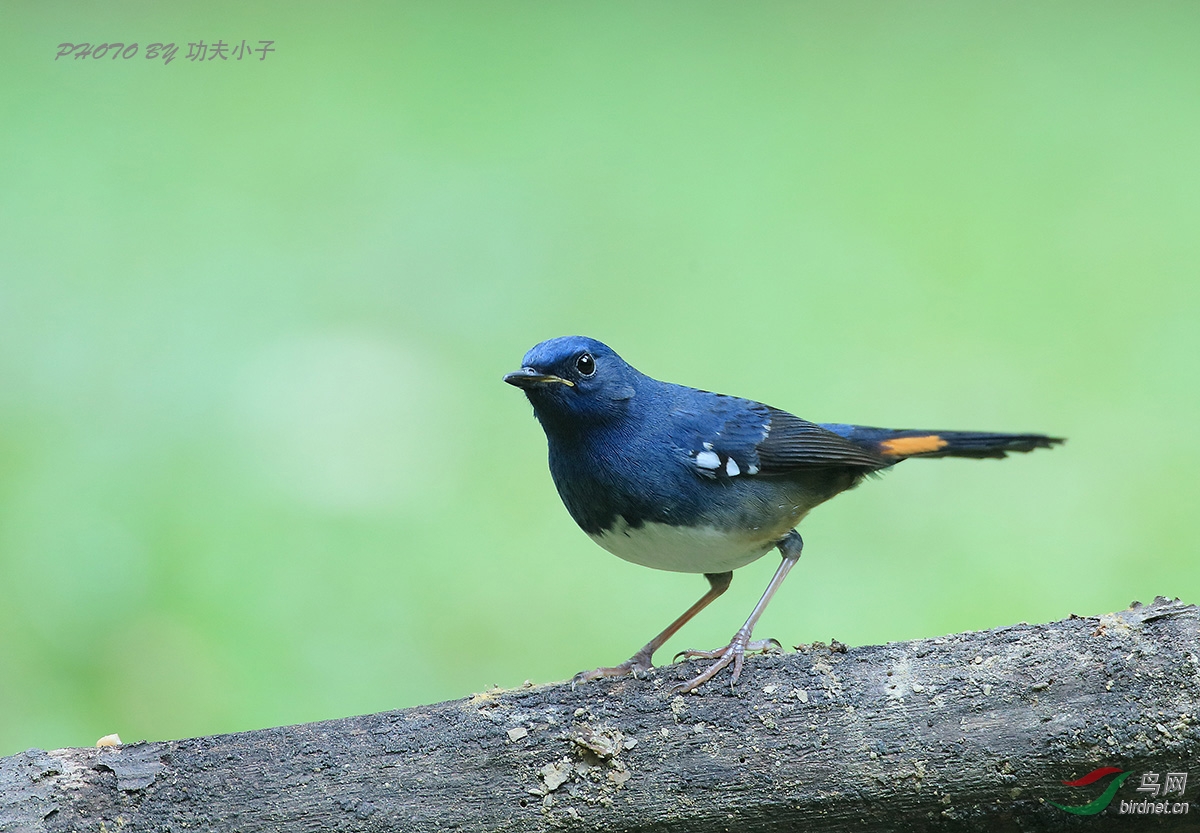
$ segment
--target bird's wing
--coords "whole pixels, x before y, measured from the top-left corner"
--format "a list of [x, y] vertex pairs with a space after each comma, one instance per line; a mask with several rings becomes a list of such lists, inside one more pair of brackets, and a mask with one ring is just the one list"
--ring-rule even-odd
[[851, 466], [874, 470], [888, 466], [894, 462], [833, 432], [781, 410], [765, 406], [770, 416], [769, 432], [757, 448], [763, 474], [782, 474], [798, 468], [826, 466]]
[[799, 469], [838, 466], [847, 466], [871, 470], [887, 467], [893, 462], [826, 429], [781, 410], [749, 400], [711, 394], [713, 398], [701, 409], [687, 409], [676, 413], [684, 430], [684, 452], [697, 475], [712, 479], [745, 475], [783, 475]]

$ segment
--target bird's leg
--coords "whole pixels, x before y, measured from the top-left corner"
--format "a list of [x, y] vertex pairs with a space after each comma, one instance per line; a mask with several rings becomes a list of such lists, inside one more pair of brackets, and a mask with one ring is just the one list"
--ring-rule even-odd
[[676, 656], [709, 658], [718, 660], [698, 676], [674, 688], [671, 694], [680, 694], [692, 691], [715, 676], [719, 671], [733, 663], [732, 686], [739, 678], [743, 665], [746, 651], [764, 650], [773, 643], [778, 648], [778, 642], [771, 640], [751, 642], [750, 637], [755, 626], [772, 597], [800, 556], [803, 544], [802, 539], [796, 531], [792, 529], [778, 545], [783, 557], [782, 561], [761, 598], [745, 623], [735, 635], [728, 646], [714, 651], [684, 651]]
[[604, 667], [576, 674], [572, 682], [576, 683], [606, 677], [630, 675], [638, 676], [644, 674], [653, 668], [652, 657], [657, 650], [686, 623], [728, 589], [732, 578], [732, 572], [705, 574], [711, 588], [698, 600], [664, 630], [638, 651], [628, 660], [615, 667]]

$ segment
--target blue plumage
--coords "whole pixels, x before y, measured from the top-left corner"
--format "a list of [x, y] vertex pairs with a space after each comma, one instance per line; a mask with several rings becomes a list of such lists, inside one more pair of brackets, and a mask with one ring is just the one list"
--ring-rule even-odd
[[548, 438], [550, 472], [569, 514], [592, 539], [621, 558], [656, 568], [705, 574], [713, 588], [704, 598], [625, 664], [580, 675], [582, 679], [648, 671], [652, 653], [687, 620], [728, 586], [731, 571], [779, 546], [785, 560], [752, 617], [727, 648], [717, 652], [694, 652], [720, 661], [680, 690], [692, 690], [732, 661], [736, 679], [754, 622], [803, 546], [793, 528], [813, 507], [860, 482], [864, 477], [912, 456], [999, 456], [1062, 442], [1043, 435], [897, 430], [838, 424], [818, 425], [758, 402], [654, 380], [636, 370], [602, 342], [577, 335], [540, 342], [525, 355], [521, 370], [507, 375], [505, 381], [524, 389]]

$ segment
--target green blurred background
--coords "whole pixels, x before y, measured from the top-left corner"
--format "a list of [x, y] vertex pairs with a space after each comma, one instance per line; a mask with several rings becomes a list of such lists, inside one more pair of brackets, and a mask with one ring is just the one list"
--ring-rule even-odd
[[[93, 743], [102, 734], [158, 739], [314, 720], [454, 698], [491, 686], [550, 681], [625, 658], [704, 590], [702, 578], [636, 568], [602, 552], [574, 527], [550, 484], [543, 437], [522, 395], [499, 380], [537, 340], [571, 332], [601, 337], [650, 375], [768, 401], [811, 419], [909, 427], [1044, 431], [1070, 437], [1065, 448], [1002, 461], [914, 462], [819, 509], [804, 525], [806, 555], [759, 628], [789, 644], [833, 637], [858, 645], [1109, 611], [1163, 594], [1200, 602], [1196, 565], [1200, 326], [1200, 7], [1193, 3], [411, 3], [165, 3], [5, 3], [0, 38], [4, 115], [0, 135], [0, 752]], [[739, 572], [731, 591], [664, 650], [722, 645], [743, 620], [777, 564], [773, 555]], [[181, 42], [175, 62], [53, 59], [62, 42]], [[266, 61], [188, 62], [187, 41], [276, 41]]]

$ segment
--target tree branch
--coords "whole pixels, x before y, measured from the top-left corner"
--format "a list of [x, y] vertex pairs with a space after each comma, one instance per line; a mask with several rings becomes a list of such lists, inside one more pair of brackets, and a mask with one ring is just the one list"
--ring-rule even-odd
[[[367, 716], [219, 736], [98, 749], [33, 750], [0, 760], [0, 830], [152, 830], [541, 831], [559, 827], [632, 831], [929, 830], [1066, 829], [1082, 821], [1049, 803], [1081, 806], [1101, 796], [1112, 777], [1076, 788], [1061, 784], [1105, 765], [1131, 772], [1109, 807], [1087, 827], [1144, 829], [1151, 819], [1119, 815], [1121, 802], [1162, 801], [1177, 805], [1191, 796], [1153, 797], [1137, 790], [1143, 773], [1189, 772], [1188, 791], [1200, 794], [1200, 610], [1160, 599], [1114, 614], [860, 648], [807, 646], [798, 653], [751, 658], [737, 689], [709, 683], [701, 695], [667, 698], [661, 693], [695, 669], [686, 665], [657, 670], [649, 680], [618, 680], [487, 692], [467, 699]], [[1200, 820], [1200, 800], [1191, 815], [1156, 815], [1155, 829], [1193, 829]]]

